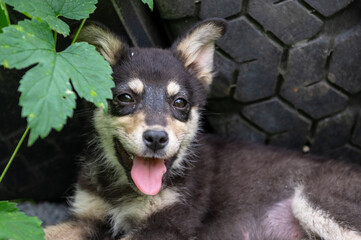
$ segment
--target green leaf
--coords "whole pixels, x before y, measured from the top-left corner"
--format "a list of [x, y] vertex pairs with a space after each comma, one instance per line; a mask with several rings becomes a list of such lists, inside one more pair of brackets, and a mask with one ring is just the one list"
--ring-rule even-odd
[[75, 106], [75, 94], [72, 90], [69, 80], [65, 72], [60, 69], [58, 65], [58, 56], [54, 54], [53, 58], [49, 60], [49, 64], [40, 64], [28, 71], [23, 77], [20, 83], [19, 91], [21, 92], [20, 101], [20, 105], [23, 107], [22, 112], [22, 117], [27, 117], [28, 125], [31, 129], [29, 140], [29, 146], [40, 136], [43, 138], [48, 135], [51, 129], [54, 128], [59, 131], [62, 129], [63, 125], [65, 125], [67, 117], [71, 117]]
[[29, 14], [33, 17], [39, 18], [48, 23], [51, 28], [56, 31], [64, 35], [68, 35], [70, 30], [68, 25], [63, 21], [57, 18], [61, 16], [71, 19], [78, 20], [89, 17], [89, 14], [93, 13], [96, 7], [97, 0], [35, 0], [3, 0], [8, 4], [14, 7], [14, 9], [20, 12]]
[[43, 240], [45, 235], [43, 230], [41, 227], [41, 221], [35, 217], [30, 217], [26, 215], [18, 210], [15, 203], [11, 203], [6, 201], [0, 201], [0, 240], [6, 240], [10, 239], [17, 240]]
[[141, 1], [145, 4], [147, 4], [151, 11], [153, 11], [153, 7], [154, 5], [153, 0], [143, 0]]
[[47, 25], [47, 24], [34, 20], [32, 21], [26, 20], [18, 23], [18, 25], [12, 25], [3, 29], [4, 33], [0, 35], [0, 63], [6, 67], [19, 69], [27, 67], [38, 62], [47, 63], [49, 58], [55, 53], [54, 40], [52, 33]]
[[22, 116], [27, 117], [28, 125], [31, 129], [29, 140], [30, 146], [39, 136], [43, 138], [48, 135], [52, 128], [60, 131], [68, 117], [72, 116], [75, 105], [75, 100], [76, 96], [72, 89], [69, 79], [71, 79], [73, 86], [80, 96], [100, 107], [107, 108], [107, 103], [106, 99], [112, 97], [111, 88], [115, 86], [111, 76], [112, 71], [110, 65], [104, 59], [95, 49], [95, 47], [83, 42], [72, 45], [62, 52], [56, 52], [51, 31], [46, 24], [35, 19], [31, 21], [27, 20], [21, 22], [17, 25], [4, 28], [4, 33], [0, 35], [0, 63], [6, 67], [17, 68], [22, 68], [37, 64], [25, 74], [20, 82], [19, 92], [21, 92], [20, 103], [22, 107]]
[[9, 17], [5, 3], [0, 0], [0, 33], [2, 32], [2, 28], [10, 25], [10, 22]]
[[63, 64], [62, 67], [71, 79], [73, 85], [79, 96], [84, 98], [89, 101], [94, 103], [98, 107], [108, 108], [106, 98], [112, 98], [111, 88], [115, 86], [111, 78], [112, 70], [109, 64], [95, 49], [95, 47], [85, 42], [80, 42], [72, 45], [62, 52], [60, 56]]

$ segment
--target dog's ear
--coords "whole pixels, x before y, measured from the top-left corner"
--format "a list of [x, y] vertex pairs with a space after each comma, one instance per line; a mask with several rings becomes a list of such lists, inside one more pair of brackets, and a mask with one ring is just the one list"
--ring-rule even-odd
[[124, 43], [113, 33], [105, 27], [97, 24], [89, 24], [84, 27], [81, 31], [76, 41], [84, 41], [90, 44], [95, 46], [97, 51], [109, 62], [111, 66], [114, 66], [120, 58], [126, 54], [128, 46]]
[[213, 60], [215, 48], [215, 41], [225, 34], [227, 25], [226, 21], [222, 19], [215, 18], [213, 19], [206, 20], [200, 23], [195, 26], [190, 30], [182, 37], [175, 42], [172, 46], [172, 50], [176, 57], [182, 61], [186, 69], [192, 74], [202, 81], [203, 84], [208, 88], [212, 81], [213, 73]]

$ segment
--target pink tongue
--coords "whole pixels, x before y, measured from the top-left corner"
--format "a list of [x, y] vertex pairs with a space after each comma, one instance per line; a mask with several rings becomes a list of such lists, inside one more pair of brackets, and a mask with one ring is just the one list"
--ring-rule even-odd
[[133, 166], [131, 170], [131, 176], [134, 182], [138, 188], [141, 192], [147, 195], [156, 195], [160, 191], [162, 184], [162, 178], [164, 174], [167, 170], [164, 163], [164, 159], [151, 159], [143, 158], [135, 156], [133, 160]]

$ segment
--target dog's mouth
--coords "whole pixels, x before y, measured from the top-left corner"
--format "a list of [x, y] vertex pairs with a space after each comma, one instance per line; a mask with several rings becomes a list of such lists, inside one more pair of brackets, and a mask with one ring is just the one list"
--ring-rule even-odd
[[170, 160], [166, 159], [158, 158], [151, 158], [138, 156], [132, 153], [127, 152], [122, 145], [117, 139], [114, 139], [115, 145], [119, 156], [118, 157], [119, 161], [123, 166], [126, 170], [128, 175], [141, 193], [148, 195], [154, 195], [158, 194], [162, 187], [163, 177], [167, 170], [170, 166]]

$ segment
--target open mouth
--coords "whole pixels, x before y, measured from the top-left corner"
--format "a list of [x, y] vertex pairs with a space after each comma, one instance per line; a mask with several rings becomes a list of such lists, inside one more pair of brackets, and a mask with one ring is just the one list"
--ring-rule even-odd
[[128, 175], [130, 171], [130, 177], [136, 186], [143, 194], [150, 195], [156, 195], [161, 189], [163, 180], [163, 176], [167, 171], [167, 167], [170, 168], [170, 160], [166, 159], [156, 158], [149, 158], [138, 156], [132, 153], [127, 152], [123, 147], [121, 143], [114, 137], [114, 141], [118, 156], [119, 161], [127, 171]]

